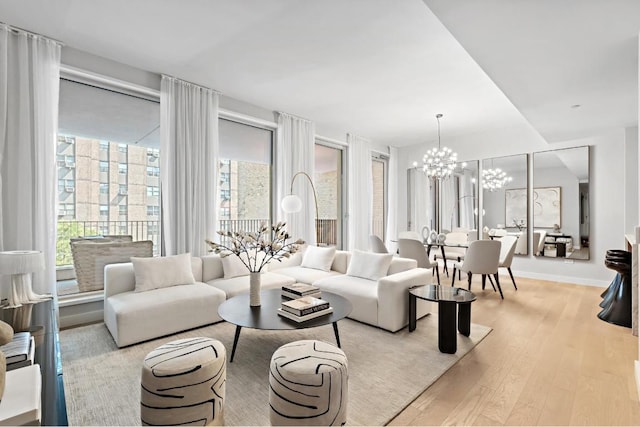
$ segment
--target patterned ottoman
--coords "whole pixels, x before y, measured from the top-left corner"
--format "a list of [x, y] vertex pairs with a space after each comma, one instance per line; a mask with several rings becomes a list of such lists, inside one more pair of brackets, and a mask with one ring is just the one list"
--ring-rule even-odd
[[225, 395], [226, 367], [226, 350], [222, 343], [214, 339], [199, 337], [173, 341], [159, 347], [148, 354], [143, 363], [141, 379], [141, 421], [143, 425], [179, 425], [183, 424], [206, 425], [223, 425], [223, 407]]
[[304, 340], [290, 343], [282, 346], [272, 355], [270, 367], [270, 393], [269, 397], [270, 409], [270, 421], [272, 425], [343, 425], [347, 422], [348, 379], [347, 359], [343, 351], [331, 344], [315, 340]]

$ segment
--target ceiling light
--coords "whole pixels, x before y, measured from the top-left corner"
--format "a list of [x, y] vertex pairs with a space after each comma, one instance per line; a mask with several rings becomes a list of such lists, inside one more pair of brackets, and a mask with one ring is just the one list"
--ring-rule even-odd
[[438, 148], [435, 147], [427, 151], [423, 158], [423, 170], [429, 178], [442, 179], [450, 176], [453, 172], [457, 163], [457, 154], [447, 147], [441, 147], [440, 132], [440, 119], [443, 115], [438, 113], [436, 117], [438, 124]]

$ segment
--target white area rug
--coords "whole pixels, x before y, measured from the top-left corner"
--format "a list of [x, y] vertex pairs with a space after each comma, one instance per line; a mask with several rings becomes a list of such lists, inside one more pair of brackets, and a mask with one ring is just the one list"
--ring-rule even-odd
[[[406, 328], [395, 334], [347, 319], [339, 322], [341, 344], [348, 358], [349, 372], [349, 388], [348, 425], [384, 425], [403, 409], [486, 336], [491, 331], [488, 327], [472, 324], [470, 337], [458, 336], [458, 352], [454, 355], [439, 353], [437, 342], [437, 316], [428, 316], [418, 321], [416, 332], [409, 333]], [[60, 335], [64, 383], [69, 421], [70, 425], [140, 425], [139, 411], [141, 363], [147, 353], [162, 344], [175, 339], [198, 336], [214, 337], [224, 344], [230, 358], [235, 326], [223, 322], [216, 324], [125, 348], [118, 349], [103, 323], [62, 331]], [[278, 347], [286, 343], [302, 339], [316, 339], [336, 343], [331, 325], [311, 329], [292, 331], [262, 331], [243, 328], [234, 361], [228, 364], [225, 406], [225, 424], [230, 425], [269, 425], [268, 383], [270, 357]]]

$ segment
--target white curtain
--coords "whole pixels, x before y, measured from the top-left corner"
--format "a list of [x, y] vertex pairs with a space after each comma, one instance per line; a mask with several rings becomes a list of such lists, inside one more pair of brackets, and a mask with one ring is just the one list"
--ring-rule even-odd
[[474, 192], [473, 175], [472, 171], [465, 169], [463, 174], [460, 178], [460, 194], [459, 198], [460, 214], [460, 227], [469, 230], [476, 229], [474, 214], [475, 200]]
[[190, 252], [194, 257], [207, 254], [205, 239], [217, 239], [216, 233], [218, 204], [217, 193], [218, 172], [217, 167], [219, 145], [218, 140], [218, 123], [219, 95], [215, 91], [167, 76], [162, 76], [161, 89], [161, 181], [163, 244], [166, 256]]
[[440, 209], [440, 223], [441, 221], [439, 232], [451, 232], [453, 228], [458, 227], [458, 192], [457, 179], [454, 175], [440, 180], [440, 192], [441, 196], [440, 200], [441, 204]]
[[293, 239], [303, 238], [310, 245], [316, 245], [316, 227], [315, 223], [316, 211], [312, 187], [307, 177], [301, 174], [296, 177], [293, 188], [293, 194], [299, 197], [302, 201], [302, 210], [299, 212], [287, 214], [282, 210], [280, 203], [283, 198], [291, 193], [291, 185], [292, 179], [297, 172], [305, 172], [312, 180], [314, 176], [314, 160], [315, 126], [313, 122], [284, 113], [279, 112], [277, 117], [276, 170], [276, 199], [278, 203], [278, 220], [287, 222], [286, 228]]
[[397, 239], [398, 228], [397, 223], [398, 199], [398, 149], [395, 147], [389, 147], [388, 175], [387, 190], [387, 215], [386, 228], [385, 243], [390, 253], [396, 253], [396, 243], [391, 241]]
[[[33, 288], [36, 293], [52, 293], [55, 297], [56, 218], [57, 181], [56, 176], [56, 146], [61, 45], [57, 42], [10, 28], [0, 23], [0, 217], [2, 225], [0, 229], [0, 250], [39, 250], [45, 254], [45, 270], [33, 274]], [[6, 275], [1, 280], [9, 280]]]
[[362, 137], [347, 134], [348, 152], [348, 250], [368, 250], [368, 240], [372, 230], [372, 164], [370, 142]]

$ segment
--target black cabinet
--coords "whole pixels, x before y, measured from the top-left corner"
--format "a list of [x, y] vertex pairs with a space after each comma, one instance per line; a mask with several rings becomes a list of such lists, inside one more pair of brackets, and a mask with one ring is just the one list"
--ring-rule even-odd
[[28, 304], [21, 307], [0, 309], [0, 319], [12, 326], [15, 332], [29, 331], [34, 338], [35, 346], [34, 363], [39, 364], [41, 368], [42, 378], [42, 425], [68, 425], [65, 397], [64, 392], [57, 320], [57, 315], [53, 301], [49, 300], [36, 304]]

